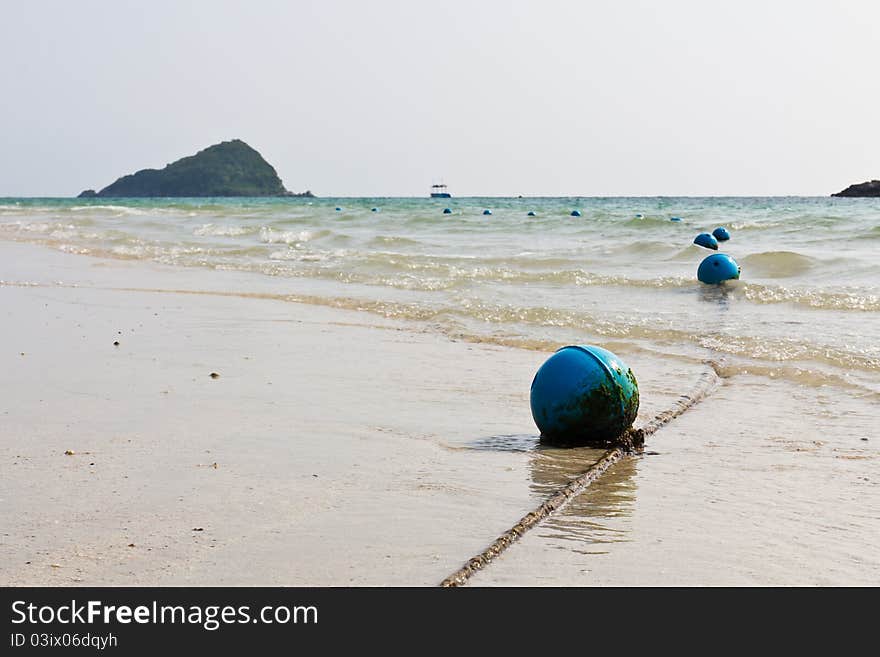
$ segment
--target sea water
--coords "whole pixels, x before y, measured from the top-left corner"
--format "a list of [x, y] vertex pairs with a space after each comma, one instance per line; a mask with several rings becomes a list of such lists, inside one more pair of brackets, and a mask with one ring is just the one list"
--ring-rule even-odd
[[[875, 407], [880, 396], [880, 199], [788, 198], [473, 198], [461, 199], [339, 198], [335, 199], [0, 199], [0, 238], [41, 243], [71, 253], [148, 260], [187, 267], [248, 271], [290, 283], [285, 287], [301, 301], [363, 309], [389, 317], [413, 320], [452, 337], [548, 351], [567, 343], [627, 344], [671, 358], [693, 361], [722, 358], [728, 373], [746, 372], [812, 386], [832, 386]], [[716, 287], [697, 282], [696, 267], [713, 252], [692, 244], [695, 235], [724, 225], [733, 239], [718, 246], [742, 267], [742, 279]]]

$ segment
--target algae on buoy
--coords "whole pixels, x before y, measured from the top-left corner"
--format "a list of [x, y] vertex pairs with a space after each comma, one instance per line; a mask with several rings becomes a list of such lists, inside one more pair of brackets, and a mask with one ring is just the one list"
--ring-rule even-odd
[[542, 439], [557, 443], [578, 444], [613, 440], [631, 426], [637, 415], [639, 404], [638, 384], [632, 370], [618, 357], [610, 351], [591, 345], [576, 345], [560, 348], [539, 369], [531, 385], [530, 404], [533, 418], [541, 433]]
[[708, 284], [719, 284], [725, 281], [739, 279], [741, 272], [741, 268], [731, 256], [721, 253], [710, 255], [703, 260], [698, 267], [697, 275], [698, 281]]

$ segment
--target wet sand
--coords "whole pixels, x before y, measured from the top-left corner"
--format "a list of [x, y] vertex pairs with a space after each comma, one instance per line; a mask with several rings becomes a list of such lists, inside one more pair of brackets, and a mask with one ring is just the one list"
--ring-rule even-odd
[[[0, 243], [0, 290], [3, 330], [0, 346], [0, 585], [435, 585], [597, 457], [595, 450], [539, 449], [528, 407], [528, 385], [546, 353], [453, 341], [418, 325], [388, 320], [371, 314], [283, 301], [284, 280], [62, 254], [41, 247]], [[827, 427], [803, 426], [803, 440], [774, 439], [773, 424], [797, 422], [799, 404], [815, 404], [814, 390], [795, 397], [782, 387], [773, 399], [750, 397], [748, 377], [736, 377], [706, 402], [656, 434], [647, 448], [660, 454], [625, 460], [560, 514], [541, 525], [471, 581], [476, 585], [740, 584], [880, 583], [877, 444], [871, 419], [830, 407]], [[642, 421], [665, 407], [695, 380], [701, 366], [620, 351], [638, 375], [642, 394]]]
[[[3, 286], [2, 443], [0, 582], [7, 584], [209, 584], [260, 585], [435, 584], [467, 553], [482, 547], [487, 526], [503, 526], [511, 509], [529, 504], [529, 492], [521, 487], [523, 460], [516, 455], [448, 449], [444, 443], [525, 429], [530, 421], [521, 380], [494, 381], [498, 369], [528, 373], [540, 359], [539, 354], [456, 343], [353, 313], [262, 299], [53, 286], [52, 280], [128, 287], [130, 263], [94, 260], [17, 246], [4, 249], [3, 281], [13, 280], [12, 259], [29, 259], [18, 279], [51, 283], [45, 287]], [[185, 272], [156, 269], [147, 276], [154, 287], [200, 289]]]
[[[570, 505], [523, 538], [490, 567], [474, 576], [471, 585], [519, 585], [524, 569], [533, 571], [535, 585], [695, 586], [704, 585], [877, 585], [880, 581], [880, 553], [876, 548], [880, 533], [880, 477], [874, 421], [841, 408], [829, 409], [829, 427], [816, 426], [804, 419], [817, 398], [807, 390], [791, 397], [785, 385], [768, 386], [765, 380], [743, 376], [726, 381], [714, 394], [651, 437], [644, 457], [622, 461]], [[533, 485], [553, 487], [561, 477], [559, 462], [568, 463], [564, 454], [532, 459]], [[782, 434], [794, 431], [800, 438], [794, 441]]]

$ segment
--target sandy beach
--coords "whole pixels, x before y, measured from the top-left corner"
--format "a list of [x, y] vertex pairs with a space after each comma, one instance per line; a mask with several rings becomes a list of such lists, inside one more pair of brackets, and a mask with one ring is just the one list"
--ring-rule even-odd
[[[422, 326], [366, 313], [284, 300], [286, 281], [238, 272], [220, 272], [66, 254], [38, 246], [0, 242], [0, 294], [3, 326], [0, 356], [0, 585], [435, 585], [597, 457], [596, 450], [539, 449], [528, 405], [528, 384], [548, 353], [451, 339]], [[559, 514], [529, 534], [471, 582], [476, 585], [880, 584], [877, 446], [870, 417], [829, 406], [829, 433], [803, 419], [802, 408], [821, 403], [821, 389], [773, 396], [741, 375], [722, 383], [715, 395], [652, 437], [645, 456], [625, 460]], [[620, 353], [636, 371], [642, 393], [641, 422], [668, 406], [700, 374], [701, 366], [624, 348]], [[773, 425], [804, 422], [802, 441], [774, 439]]]

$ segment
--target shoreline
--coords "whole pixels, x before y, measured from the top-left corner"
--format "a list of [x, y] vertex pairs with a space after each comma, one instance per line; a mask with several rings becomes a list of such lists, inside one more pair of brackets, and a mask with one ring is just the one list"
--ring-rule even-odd
[[[598, 457], [595, 450], [540, 449], [528, 407], [528, 384], [548, 353], [453, 340], [414, 323], [361, 312], [259, 297], [284, 286], [283, 280], [61, 253], [46, 247], [0, 241], [0, 289], [6, 329], [0, 359], [3, 400], [0, 410], [0, 525], [0, 583], [7, 585], [292, 585], [297, 586], [436, 585]], [[872, 549], [876, 520], [863, 513], [878, 484], [876, 445], [858, 440], [871, 421], [840, 407], [829, 420], [835, 436], [811, 425], [802, 410], [817, 402], [811, 389], [791, 397], [791, 387], [740, 375], [650, 440], [644, 457], [627, 459], [473, 578], [473, 585], [877, 584], [880, 564]], [[637, 363], [623, 354], [638, 376], [643, 400], [637, 425], [671, 404], [697, 373], [696, 367], [640, 352]], [[790, 422], [803, 440], [775, 438], [772, 426]], [[814, 505], [817, 490], [834, 504]]]
[[[4, 536], [0, 582], [15, 585], [77, 584], [266, 585], [434, 584], [468, 551], [483, 545], [485, 526], [504, 525], [510, 504], [527, 507], [530, 493], [513, 485], [522, 456], [468, 451], [458, 445], [474, 437], [527, 429], [527, 404], [509, 402], [524, 395], [521, 384], [490, 385], [486, 364], [499, 360], [527, 371], [540, 354], [456, 343], [359, 313], [262, 299], [122, 291], [80, 287], [0, 287], [7, 318], [18, 319], [4, 343], [2, 458], [8, 474], [0, 485]], [[120, 281], [132, 272], [180, 283], [190, 272], [59, 254], [35, 247], [3, 244], [2, 280], [10, 281], [10, 251], [44, 274], [43, 280]], [[463, 382], [455, 365], [465, 357], [482, 370], [470, 383]]]

